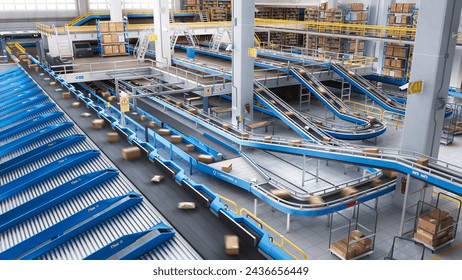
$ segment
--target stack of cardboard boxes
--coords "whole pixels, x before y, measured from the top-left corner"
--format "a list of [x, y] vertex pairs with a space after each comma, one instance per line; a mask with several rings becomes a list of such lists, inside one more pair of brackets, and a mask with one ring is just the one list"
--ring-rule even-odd
[[101, 41], [102, 45], [101, 46], [103, 55], [122, 55], [126, 54], [125, 44], [123, 39], [124, 33], [124, 26], [123, 22], [118, 22], [104, 21], [99, 23], [99, 31], [101, 34]]
[[393, 13], [411, 13], [415, 7], [415, 3], [395, 3], [390, 5], [390, 12]]
[[418, 220], [416, 230], [414, 234], [414, 238], [418, 240], [431, 247], [436, 247], [441, 245], [453, 239], [454, 237], [454, 221], [448, 212], [437, 209], [432, 209], [428, 214], [420, 216]]
[[369, 238], [365, 238], [365, 235], [361, 231], [357, 230], [353, 230], [348, 238], [343, 239], [332, 243], [329, 249], [334, 252], [342, 258], [347, 259], [352, 259], [358, 256], [360, 256], [372, 251], [372, 240]]

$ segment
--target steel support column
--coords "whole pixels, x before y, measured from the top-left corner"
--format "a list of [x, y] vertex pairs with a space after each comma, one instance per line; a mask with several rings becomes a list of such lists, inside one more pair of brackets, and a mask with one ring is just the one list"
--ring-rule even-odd
[[[423, 81], [423, 92], [419, 94], [408, 95], [402, 143], [402, 149], [414, 151], [437, 158], [439, 151], [440, 141], [444, 118], [446, 101], [454, 56], [462, 4], [460, 0], [442, 0], [437, 3], [430, 1], [420, 1], [419, 23], [417, 28], [410, 81]], [[423, 187], [423, 183], [412, 179], [407, 191], [413, 195], [408, 195], [406, 205], [415, 205], [420, 198], [420, 191]], [[404, 198], [400, 191], [395, 191], [395, 204], [403, 205]], [[431, 192], [433, 188], [429, 187], [424, 190]], [[432, 196], [428, 195], [424, 196], [428, 198]]]
[[118, 22], [122, 22], [123, 20], [122, 5], [122, 1], [120, 0], [114, 0], [110, 1], [110, 15], [111, 21]]
[[255, 0], [234, 0], [232, 4], [233, 18], [232, 22], [233, 26], [233, 46], [232, 69], [233, 78], [232, 85], [232, 123], [243, 128], [243, 123], [253, 121], [253, 90], [254, 68], [254, 59], [248, 55], [248, 49], [254, 47], [254, 22]]
[[170, 37], [170, 31], [169, 10], [168, 1], [160, 0], [154, 0], [153, 14], [154, 16], [154, 32], [157, 36], [157, 40], [155, 43], [156, 61], [161, 63], [165, 65], [171, 65], [171, 60]]

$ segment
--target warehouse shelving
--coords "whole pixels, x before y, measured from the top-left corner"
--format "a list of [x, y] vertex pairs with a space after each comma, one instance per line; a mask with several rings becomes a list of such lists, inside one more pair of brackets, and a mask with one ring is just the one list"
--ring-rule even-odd
[[[405, 81], [409, 80], [412, 61], [413, 46], [409, 45], [402, 45], [400, 46], [386, 43], [384, 46], [384, 57], [382, 69], [382, 75], [396, 79]], [[415, 4], [411, 3], [395, 3], [388, 7], [387, 22], [387, 26], [410, 27], [416, 27], [417, 23], [418, 10], [416, 8]], [[392, 32], [387, 36], [394, 37], [399, 35]]]
[[127, 55], [128, 43], [127, 22], [97, 21], [97, 22], [97, 37], [99, 52], [101, 57], [108, 56], [114, 56]]

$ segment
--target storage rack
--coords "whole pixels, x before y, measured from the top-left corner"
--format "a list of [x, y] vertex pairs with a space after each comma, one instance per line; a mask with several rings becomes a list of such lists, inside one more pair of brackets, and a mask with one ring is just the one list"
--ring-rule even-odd
[[[401, 45], [385, 43], [383, 52], [384, 58], [382, 68], [382, 74], [391, 78], [405, 81], [409, 80], [412, 61], [413, 46], [409, 45]], [[395, 3], [388, 7], [387, 22], [388, 27], [389, 26], [416, 27], [418, 12], [414, 3]], [[392, 37], [398, 36], [398, 34], [391, 33], [387, 36]]]
[[187, 10], [191, 10], [196, 11], [201, 10], [201, 0], [185, 0], [184, 5], [184, 9]]
[[127, 31], [127, 22], [121, 22], [103, 21], [97, 20], [97, 37], [99, 53], [101, 57], [110, 56], [115, 56], [128, 55], [129, 39]]

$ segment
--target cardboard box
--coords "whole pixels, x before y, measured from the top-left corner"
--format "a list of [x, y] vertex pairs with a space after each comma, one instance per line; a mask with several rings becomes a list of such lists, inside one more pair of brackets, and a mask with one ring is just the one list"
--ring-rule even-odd
[[265, 136], [264, 138], [264, 142], [267, 143], [271, 143], [272, 141], [272, 136]]
[[192, 144], [188, 144], [184, 147], [186, 147], [186, 151], [189, 152], [194, 152], [195, 150], [195, 146]]
[[200, 162], [209, 164], [214, 162], [214, 160], [212, 156], [211, 155], [201, 154], [200, 154], [197, 159]]
[[192, 210], [196, 208], [196, 206], [195, 202], [182, 202], [178, 203], [178, 208], [184, 210]]
[[112, 46], [103, 46], [103, 54], [112, 54], [113, 49]]
[[115, 132], [111, 132], [107, 133], [107, 141], [111, 143], [117, 142], [119, 139], [119, 134]]
[[420, 165], [428, 167], [429, 159], [427, 158], [420, 158], [418, 159], [417, 159], [416, 163]]
[[[70, 99], [71, 97], [71, 93], [69, 92], [63, 92], [61, 95], [62, 99]], [[79, 101], [78, 103], [80, 104]], [[75, 106], [74, 108], [76, 108]]]
[[124, 26], [123, 22], [116, 22], [115, 25], [115, 31], [118, 32], [124, 32]]
[[102, 91], [101, 94], [101, 95], [103, 98], [107, 98], [107, 97], [111, 96], [110, 92], [106, 91]]
[[116, 25], [116, 23], [114, 22], [110, 22], [108, 23], [109, 27], [109, 32], [117, 32]]
[[356, 188], [352, 187], [345, 187], [340, 189], [340, 194], [345, 197], [350, 196], [358, 192], [358, 190]]
[[364, 10], [364, 4], [362, 3], [353, 3], [352, 6], [352, 10], [355, 11], [359, 11]]
[[162, 129], [158, 129], [157, 133], [160, 135], [164, 136], [168, 136], [171, 135], [171, 131], [168, 129], [164, 129], [160, 128]]
[[180, 143], [182, 143], [182, 136], [177, 135], [174, 135], [170, 136], [170, 142], [175, 144]]
[[328, 4], [328, 2], [324, 2], [320, 4], [320, 10], [327, 10]]
[[228, 163], [228, 164], [222, 166], [221, 169], [223, 171], [228, 173], [231, 172], [232, 168], [232, 163]]
[[54, 81], [50, 82], [49, 85], [53, 87], [57, 85], [58, 84]]
[[192, 114], [197, 114], [198, 113], [196, 108], [190, 108], [189, 107], [188, 112]]
[[99, 27], [99, 29], [101, 33], [105, 33], [109, 32], [109, 22], [105, 21], [106, 22], [100, 22]]
[[389, 58], [385, 58], [384, 62], [384, 66], [391, 66], [392, 61], [393, 60]]
[[354, 249], [350, 246], [348, 246], [347, 242], [344, 240], [338, 240], [340, 241], [333, 242], [330, 247], [331, 250], [335, 252], [340, 256], [343, 258], [348, 259], [354, 258], [356, 255], [356, 253]]
[[141, 152], [140, 148], [136, 147], [130, 147], [128, 148], [124, 148], [122, 151], [122, 157], [126, 160], [132, 160], [137, 159], [141, 157]]
[[325, 203], [324, 199], [320, 196], [313, 195], [308, 197], [308, 203], [311, 204], [315, 205], [319, 204], [323, 204]]
[[225, 235], [225, 253], [228, 255], [238, 255], [239, 253], [239, 239], [237, 235]]
[[404, 71], [402, 70], [395, 70], [395, 72], [394, 77], [399, 78], [403, 78], [404, 76]]
[[365, 156], [372, 157], [379, 157], [379, 148], [365, 148], [361, 151], [363, 151], [363, 155]]
[[326, 136], [323, 136], [323, 137], [322, 141], [325, 142], [330, 142], [331, 140], [331, 138]]
[[390, 76], [390, 69], [386, 68], [383, 69], [383, 74], [387, 76]]
[[110, 34], [112, 43], [118, 43], [120, 42], [119, 38], [119, 34]]
[[112, 39], [112, 35], [110, 34], [103, 34], [102, 36], [102, 40], [103, 44], [109, 44], [113, 42]]
[[223, 122], [222, 127], [224, 130], [229, 130], [229, 124], [225, 123], [224, 124]]
[[150, 121], [149, 123], [149, 127], [152, 128], [156, 128], [157, 127], [157, 123], [153, 121]]
[[438, 221], [437, 219], [433, 219], [427, 216], [421, 216], [418, 220], [417, 227], [433, 234], [434, 234], [439, 231], [443, 230], [451, 226], [453, 222], [453, 218], [449, 216], [445, 219]]
[[119, 47], [119, 53], [122, 54], [126, 54], [127, 52], [126, 53], [126, 48], [124, 44], [120, 44]]
[[151, 182], [156, 183], [158, 183], [162, 181], [164, 177], [163, 175], [155, 175], [155, 176], [151, 178]]
[[381, 170], [383, 171], [383, 175], [388, 178], [392, 179], [397, 178], [398, 173], [396, 171], [388, 170]]
[[378, 186], [379, 186], [383, 183], [382, 182], [379, 178], [375, 178], [371, 181], [371, 185], [375, 187]]
[[118, 98], [115, 96], [108, 96], [107, 99], [109, 102], [112, 102], [116, 100]]
[[385, 55], [388, 56], [393, 56], [394, 48], [395, 47], [387, 46], [386, 45]]
[[36, 66], [38, 67], [35, 67], [35, 72], [39, 72], [40, 71], [40, 67]]
[[119, 46], [117, 45], [113, 45], [112, 48], [112, 53], [114, 54], [118, 54], [119, 52]]
[[147, 119], [148, 118], [144, 115], [140, 115], [140, 120], [141, 122], [145, 122]]
[[242, 133], [241, 136], [243, 139], [249, 139], [249, 133]]
[[92, 128], [95, 129], [102, 129], [105, 123], [106, 122], [102, 119], [96, 119], [92, 121]]
[[433, 219], [439, 220], [440, 221], [448, 218], [449, 217], [449, 213], [446, 211], [445, 211], [438, 209], [433, 209], [426, 215], [429, 217]]
[[391, 25], [395, 24], [396, 22], [396, 17], [394, 16], [390, 16], [388, 19], [388, 23]]
[[71, 106], [73, 108], [79, 108], [81, 105], [81, 103], [79, 102], [73, 102]]
[[302, 142], [302, 141], [297, 139], [295, 140], [290, 140], [289, 143], [290, 146], [299, 147]]
[[272, 189], [271, 188], [270, 193], [277, 197], [284, 199], [288, 199], [290, 198], [290, 194], [288, 190], [282, 189]]

